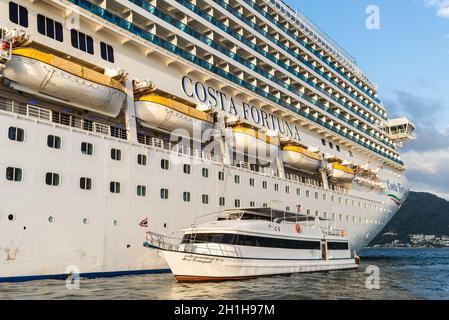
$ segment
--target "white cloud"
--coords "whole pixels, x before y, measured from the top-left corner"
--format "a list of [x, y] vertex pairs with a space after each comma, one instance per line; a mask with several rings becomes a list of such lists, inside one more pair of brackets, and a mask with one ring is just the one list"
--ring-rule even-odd
[[449, 149], [440, 149], [438, 150], [427, 151], [425, 152], [409, 151], [403, 154], [401, 157], [407, 165], [407, 171], [416, 171], [420, 173], [424, 173], [434, 175], [444, 172], [445, 173], [449, 171]]
[[425, 4], [429, 7], [433, 7], [437, 9], [437, 16], [445, 18], [449, 18], [449, 0], [424, 0]]

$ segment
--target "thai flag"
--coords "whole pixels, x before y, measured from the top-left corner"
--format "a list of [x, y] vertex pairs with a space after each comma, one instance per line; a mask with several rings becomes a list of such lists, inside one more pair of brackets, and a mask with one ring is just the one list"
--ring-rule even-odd
[[148, 218], [146, 218], [142, 220], [139, 224], [141, 227], [148, 227]]

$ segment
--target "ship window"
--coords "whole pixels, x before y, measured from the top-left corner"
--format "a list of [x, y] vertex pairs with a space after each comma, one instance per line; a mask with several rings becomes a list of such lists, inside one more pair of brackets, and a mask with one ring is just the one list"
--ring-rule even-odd
[[299, 188], [296, 189], [296, 193], [299, 197], [301, 194], [301, 189]]
[[250, 178], [249, 182], [250, 184], [250, 186], [254, 187], [255, 186], [255, 182], [254, 178]]
[[311, 210], [309, 209], [307, 209], [306, 212], [307, 215], [311, 215]]
[[22, 181], [23, 174], [22, 173], [22, 169], [18, 168], [11, 167], [7, 167], [6, 172], [6, 179], [10, 181], [14, 181], [17, 182]]
[[335, 201], [335, 197], [333, 194], [331, 197], [331, 201], [334, 202]]
[[352, 151], [349, 151], [349, 156], [352, 157], [353, 157], [353, 155]]
[[339, 153], [341, 151], [340, 148], [340, 146], [338, 145], [336, 145], [336, 149]]
[[326, 146], [326, 141], [323, 139], [321, 139], [322, 145], [325, 146]]
[[225, 198], [223, 197], [219, 197], [219, 205], [221, 206], [225, 206]]
[[138, 154], [137, 158], [137, 162], [139, 165], [146, 166], [147, 164], [147, 156], [143, 154]]
[[310, 195], [310, 194], [309, 190], [306, 190], [306, 197], [309, 197]]
[[263, 203], [263, 207], [266, 208], [268, 207], [268, 204], [267, 203]]
[[85, 34], [74, 29], [71, 29], [71, 42], [73, 47], [90, 54], [94, 54], [93, 41], [92, 37], [89, 36]]
[[120, 183], [115, 181], [111, 181], [110, 184], [110, 192], [113, 193], [118, 193], [116, 194], [120, 193], [121, 189], [121, 187]]
[[333, 148], [333, 143], [329, 142], [329, 146], [332, 150]]
[[92, 188], [92, 179], [90, 178], [85, 177], [81, 177], [80, 180], [80, 189], [85, 190], [91, 190]]
[[9, 139], [14, 141], [23, 142], [24, 140], [24, 130], [20, 128], [14, 127], [9, 127], [8, 132], [8, 137]]
[[191, 174], [191, 166], [188, 164], [184, 164], [183, 167], [183, 172], [186, 174]]
[[263, 181], [262, 184], [263, 189], [267, 189], [267, 181]]
[[323, 218], [327, 219], [328, 216], [326, 211], [325, 213], [324, 211]]
[[121, 159], [121, 150], [113, 148], [111, 150], [111, 159], [113, 160], [120, 161]]
[[161, 168], [165, 170], [168, 170], [169, 168], [169, 161], [165, 159], [161, 159]]
[[290, 188], [291, 187], [287, 186], [285, 187], [285, 191], [287, 194], [290, 193]]
[[81, 153], [85, 155], [92, 155], [93, 153], [93, 145], [91, 143], [83, 142], [81, 144]]
[[286, 208], [287, 213], [288, 212], [292, 211], [291, 210], [291, 209], [288, 205]]
[[250, 202], [250, 207], [255, 207], [255, 202], [253, 201]]
[[203, 194], [202, 197], [202, 203], [204, 204], [208, 204], [209, 202], [209, 196], [207, 194]]
[[26, 28], [28, 27], [28, 11], [25, 7], [18, 5], [17, 4], [13, 2], [9, 2], [9, 15], [10, 21]]
[[63, 31], [62, 24], [53, 20], [42, 15], [38, 14], [37, 16], [38, 28], [38, 32], [41, 34], [45, 35], [50, 38], [54, 39], [58, 41], [63, 42]]
[[219, 180], [224, 181], [225, 176], [224, 178], [224, 172], [223, 171], [219, 171], [218, 174], [218, 176]]
[[209, 174], [209, 169], [207, 168], [202, 168], [202, 175], [204, 178], [208, 178]]
[[186, 202], [190, 202], [191, 200], [191, 193], [189, 192], [183, 192], [183, 201]]
[[138, 185], [137, 188], [137, 195], [141, 197], [145, 197], [146, 195], [146, 186], [140, 185]]
[[274, 189], [275, 191], [279, 191], [279, 186], [276, 182], [274, 185]]
[[240, 176], [239, 175], [235, 175], [234, 178], [235, 183], [238, 184], [240, 183]]
[[235, 199], [235, 206], [236, 208], [240, 207], [240, 199]]
[[52, 135], [48, 135], [47, 138], [47, 145], [49, 148], [60, 149], [61, 147], [61, 138], [57, 136]]
[[319, 193], [317, 192], [315, 192], [315, 199], [318, 199], [319, 197]]
[[56, 173], [53, 173], [47, 172], [45, 177], [45, 181], [47, 185], [52, 186], [59, 186], [60, 184], [60, 175]]
[[325, 194], [323, 194], [323, 200], [326, 201], [327, 199], [327, 195]]
[[164, 188], [160, 190], [160, 195], [161, 199], [168, 199], [169, 195], [169, 191], [168, 189], [164, 189]]
[[100, 43], [101, 51], [101, 58], [112, 63], [114, 62], [114, 52], [113, 47], [103, 42]]
[[335, 220], [336, 219], [336, 215], [337, 214], [333, 213], [331, 215], [332, 220]]

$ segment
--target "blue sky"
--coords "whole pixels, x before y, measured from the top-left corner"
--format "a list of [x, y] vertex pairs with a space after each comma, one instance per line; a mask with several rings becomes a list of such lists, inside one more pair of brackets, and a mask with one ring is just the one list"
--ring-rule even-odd
[[[417, 125], [418, 140], [406, 144], [401, 151], [401, 156], [408, 168], [407, 175], [413, 191], [428, 191], [449, 199], [449, 0], [285, 0], [291, 7], [299, 9], [354, 57], [362, 71], [378, 86], [380, 99], [384, 102], [390, 117], [407, 116]], [[380, 30], [370, 30], [364, 26], [368, 15], [364, 12], [369, 5], [378, 6], [380, 15]]]

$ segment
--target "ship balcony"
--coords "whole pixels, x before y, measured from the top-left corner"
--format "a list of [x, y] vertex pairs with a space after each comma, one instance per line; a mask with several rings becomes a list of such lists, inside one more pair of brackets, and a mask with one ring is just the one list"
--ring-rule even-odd
[[417, 137], [415, 132], [415, 125], [411, 121], [406, 118], [399, 118], [393, 119], [385, 122], [385, 128], [388, 135], [390, 139], [396, 143], [402, 144], [403, 142], [411, 140], [415, 140]]

